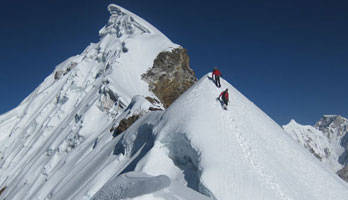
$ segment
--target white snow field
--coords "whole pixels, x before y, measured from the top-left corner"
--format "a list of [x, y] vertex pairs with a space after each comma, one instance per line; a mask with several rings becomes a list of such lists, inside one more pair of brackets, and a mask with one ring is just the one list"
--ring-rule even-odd
[[[150, 104], [144, 97], [149, 96], [157, 98], [148, 90], [148, 86], [140, 77], [152, 64], [159, 52], [178, 47], [152, 26], [132, 13], [115, 5], [110, 5], [109, 9], [112, 14], [108, 24], [100, 31], [101, 39], [99, 43], [90, 45], [82, 54], [71, 58], [60, 64], [52, 74], [28, 97], [15, 109], [0, 116], [0, 190], [3, 189], [0, 199], [13, 200], [89, 200], [124, 199], [151, 200], [155, 199], [184, 200], [208, 199], [225, 200], [344, 200], [348, 198], [348, 185], [329, 170], [285, 133], [283, 129], [232, 86], [222, 79], [222, 88], [218, 89], [206, 75], [180, 97], [165, 111], [148, 112]], [[144, 115], [129, 128], [117, 137], [113, 137], [109, 128], [135, 113]], [[227, 87], [230, 91], [230, 104], [227, 111], [222, 109], [220, 102], [216, 100], [221, 91]]]

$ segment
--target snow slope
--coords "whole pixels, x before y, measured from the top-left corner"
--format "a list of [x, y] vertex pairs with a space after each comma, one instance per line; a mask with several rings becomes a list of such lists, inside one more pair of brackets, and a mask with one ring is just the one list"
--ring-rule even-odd
[[142, 173], [138, 172], [130, 172], [121, 175], [117, 177], [111, 182], [105, 185], [93, 198], [95, 200], [103, 200], [124, 199], [145, 200], [149, 199], [154, 200], [171, 199], [175, 199], [182, 200], [180, 199], [197, 200], [209, 200], [209, 198], [199, 194], [180, 184], [172, 180], [168, 177], [164, 175], [160, 175], [155, 177]]
[[222, 111], [220, 103], [215, 99], [220, 92], [207, 77], [203, 77], [200, 81], [183, 95], [161, 116], [161, 121], [154, 127], [156, 138], [154, 146], [138, 164], [135, 170], [144, 172], [154, 176], [164, 174], [175, 180], [185, 183], [190, 187], [216, 199], [290, 199], [303, 200], [317, 199], [329, 200], [345, 199], [348, 194], [348, 185], [331, 172], [322, 166], [320, 162], [295, 143], [277, 124], [251, 102], [225, 81], [222, 81], [223, 87], [229, 88], [231, 99], [228, 111]]
[[[209, 78], [205, 76], [179, 98], [165, 111], [147, 112], [151, 105], [144, 97], [154, 95], [147, 90], [148, 85], [139, 77], [148, 69], [159, 52], [178, 47], [148, 23], [126, 10], [111, 4], [108, 9], [112, 14], [108, 23], [100, 32], [101, 39], [99, 43], [90, 45], [82, 54], [71, 58], [60, 64], [52, 74], [28, 97], [16, 108], [0, 117], [0, 190], [6, 187], [0, 198], [15, 200], [63, 200], [76, 199], [81, 200], [94, 199], [98, 200], [115, 199], [210, 199], [227, 200], [240, 199], [265, 200], [332, 200], [345, 199], [348, 195], [348, 186], [294, 141], [270, 118], [226, 81], [222, 80], [222, 89], [229, 88], [231, 101], [227, 111], [222, 110], [220, 102], [216, 98], [220, 92]], [[133, 114], [142, 114], [142, 117], [124, 132], [116, 137], [112, 137], [111, 127]]]

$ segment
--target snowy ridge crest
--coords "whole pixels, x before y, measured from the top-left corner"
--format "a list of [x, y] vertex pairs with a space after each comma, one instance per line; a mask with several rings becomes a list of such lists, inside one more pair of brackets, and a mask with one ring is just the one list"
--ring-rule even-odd
[[134, 15], [130, 14], [129, 12], [125, 12], [118, 6], [114, 4], [110, 4], [108, 7], [108, 11], [109, 11], [111, 15], [109, 19], [108, 24], [101, 29], [99, 33], [100, 37], [104, 37], [108, 34], [115, 34], [119, 39], [123, 36], [129, 36], [135, 34], [140, 34], [151, 33], [151, 31], [147, 28], [141, 24], [137, 22]]

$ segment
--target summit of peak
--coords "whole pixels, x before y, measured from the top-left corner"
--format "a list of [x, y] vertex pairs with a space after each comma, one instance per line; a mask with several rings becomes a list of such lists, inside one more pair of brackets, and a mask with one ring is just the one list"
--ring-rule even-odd
[[293, 119], [291, 119], [289, 123], [290, 124], [299, 124]]
[[115, 4], [109, 4], [107, 8], [111, 15], [121, 15], [125, 13], [123, 11], [122, 13], [121, 7]]
[[109, 11], [111, 15], [109, 19], [107, 24], [100, 30], [99, 34], [102, 38], [103, 37], [109, 34], [112, 35], [116, 35], [117, 38], [121, 38], [123, 36], [129, 36], [135, 34], [139, 34], [150, 33], [152, 32], [149, 27], [148, 23], [143, 20], [139, 17], [123, 8], [114, 4], [110, 4], [108, 7], [108, 11]]

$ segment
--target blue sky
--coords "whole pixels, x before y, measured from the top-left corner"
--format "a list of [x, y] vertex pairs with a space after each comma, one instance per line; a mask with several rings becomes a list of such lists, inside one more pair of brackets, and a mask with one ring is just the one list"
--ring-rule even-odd
[[14, 1], [4, 0], [0, 9], [0, 39], [2, 48], [0, 50], [0, 113], [4, 113], [15, 107], [27, 96], [53, 71], [55, 66], [69, 57], [81, 53], [90, 43], [99, 41], [98, 32], [107, 22], [109, 14], [106, 8], [109, 3], [115, 3], [133, 12], [151, 23], [176, 43], [188, 49], [192, 66], [199, 78], [211, 70], [213, 66], [218, 66], [226, 79], [278, 123], [285, 124], [292, 119], [304, 124], [313, 124], [324, 114], [339, 114], [348, 118], [348, 77], [348, 1], [301, 0], [239, 1], [228, 0], [203, 1], [193, 0], [189, 1], [179, 0], [174, 1], [152, 0], [118, 0], [110, 1], [102, 0], [86, 1], [80, 0], [38, 1]]

